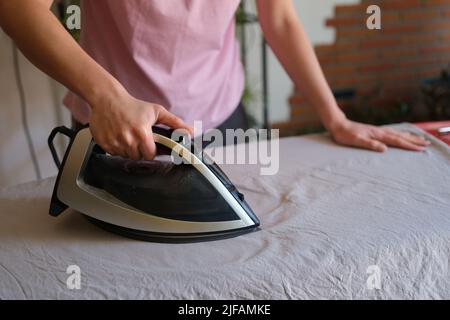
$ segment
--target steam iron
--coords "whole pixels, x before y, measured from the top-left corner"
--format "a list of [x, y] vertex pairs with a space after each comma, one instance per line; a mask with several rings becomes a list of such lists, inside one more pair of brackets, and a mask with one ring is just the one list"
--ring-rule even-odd
[[[182, 141], [172, 140], [172, 131], [157, 127], [153, 127], [154, 140], [159, 150], [174, 152], [185, 160], [180, 165], [169, 161], [132, 161], [106, 154], [93, 140], [90, 131], [87, 127], [75, 132], [65, 127], [57, 127], [51, 133], [48, 140], [50, 149], [59, 171], [54, 188], [49, 213], [53, 216], [58, 216], [69, 207], [84, 214], [91, 222], [106, 230], [131, 238], [148, 241], [165, 242], [194, 242], [229, 238], [257, 230], [260, 222], [241, 194], [220, 168], [202, 152], [198, 152]], [[71, 139], [61, 164], [52, 141], [58, 133], [66, 135]]]

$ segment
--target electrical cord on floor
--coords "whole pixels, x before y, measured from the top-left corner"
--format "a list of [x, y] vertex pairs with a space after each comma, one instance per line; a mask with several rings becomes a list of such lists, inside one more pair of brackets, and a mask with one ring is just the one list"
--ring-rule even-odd
[[13, 44], [13, 59], [16, 81], [16, 82], [20, 97], [20, 102], [22, 123], [28, 146], [30, 154], [37, 180], [42, 180], [42, 175], [39, 166], [34, 145], [32, 139], [28, 123], [27, 112], [27, 107], [26, 100], [23, 83], [20, 71], [18, 48]]

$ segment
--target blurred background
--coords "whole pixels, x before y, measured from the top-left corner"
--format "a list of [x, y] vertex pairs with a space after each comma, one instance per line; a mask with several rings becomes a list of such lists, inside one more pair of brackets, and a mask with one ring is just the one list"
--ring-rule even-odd
[[[450, 58], [450, 0], [293, 0], [299, 15], [315, 48], [322, 66], [340, 106], [350, 118], [368, 123], [378, 124], [450, 120], [450, 81], [446, 72]], [[54, 126], [70, 123], [70, 115], [61, 104], [66, 89], [40, 72], [15, 50], [10, 39], [0, 30], [0, 188], [55, 175], [56, 170], [47, 147], [47, 136]], [[295, 88], [270, 50], [264, 47], [259, 27], [255, 19], [256, 13], [254, 0], [243, 0], [241, 10], [237, 13], [238, 27], [237, 36], [243, 48], [243, 59], [247, 75], [247, 88], [243, 99], [254, 126], [261, 127], [266, 125], [280, 129], [282, 135], [293, 135], [320, 132], [322, 128], [310, 105], [303, 98], [299, 88]], [[382, 11], [382, 30], [368, 30], [366, 26], [367, 15], [366, 10], [370, 4], [378, 4]], [[78, 1], [61, 1], [54, 6], [55, 14], [64, 15], [65, 7]], [[64, 148], [64, 141], [60, 140], [60, 147]]]

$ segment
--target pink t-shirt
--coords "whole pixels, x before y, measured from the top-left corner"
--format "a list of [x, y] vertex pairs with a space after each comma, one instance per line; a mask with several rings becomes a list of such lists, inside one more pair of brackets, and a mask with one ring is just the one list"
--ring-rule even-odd
[[[87, 53], [122, 83], [127, 90], [135, 97], [142, 100], [160, 104], [192, 125], [195, 120], [203, 120], [203, 129], [217, 127], [234, 111], [240, 100], [244, 86], [244, 77], [240, 57], [238, 44], [235, 37], [235, 12], [240, 1], [235, 0], [82, 0], [82, 27], [81, 44]], [[83, 123], [89, 122], [90, 108], [82, 99], [70, 92], [63, 101], [77, 120]]]

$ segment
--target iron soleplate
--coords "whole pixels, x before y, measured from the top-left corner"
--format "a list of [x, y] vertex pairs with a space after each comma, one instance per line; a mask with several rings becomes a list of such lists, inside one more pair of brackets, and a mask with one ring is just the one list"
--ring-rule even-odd
[[235, 237], [260, 230], [258, 226], [252, 226], [233, 230], [216, 232], [180, 234], [174, 233], [173, 234], [167, 233], [160, 233], [137, 230], [127, 228], [111, 224], [94, 218], [83, 214], [84, 217], [93, 224], [109, 232], [133, 239], [150, 242], [167, 243], [191, 243], [209, 241], [221, 240]]

